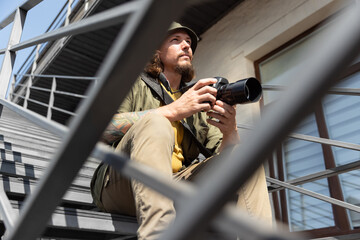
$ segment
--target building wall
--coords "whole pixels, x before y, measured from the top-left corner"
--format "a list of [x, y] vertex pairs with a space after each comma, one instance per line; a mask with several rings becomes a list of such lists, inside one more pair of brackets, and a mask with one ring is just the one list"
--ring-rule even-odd
[[[254, 62], [265, 55], [274, 50], [293, 38], [322, 21], [340, 9], [342, 4], [347, 1], [339, 0], [245, 0], [206, 32], [201, 37], [194, 60], [194, 64], [196, 69], [198, 79], [203, 77], [220, 76], [226, 77], [230, 82], [251, 76], [255, 76]], [[251, 123], [259, 113], [259, 104], [237, 105], [237, 117], [238, 123]]]

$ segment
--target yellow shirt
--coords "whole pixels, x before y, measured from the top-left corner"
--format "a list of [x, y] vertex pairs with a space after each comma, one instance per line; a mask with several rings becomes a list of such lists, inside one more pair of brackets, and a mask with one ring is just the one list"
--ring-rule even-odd
[[[182, 125], [180, 121], [171, 122], [171, 123], [174, 130], [175, 138], [175, 144], [172, 156], [172, 169], [174, 173], [179, 171], [182, 167], [184, 159], [183, 152], [181, 146], [184, 134], [184, 130]], [[161, 84], [165, 90], [172, 98], [174, 100], [178, 99], [182, 95], [181, 92], [175, 92], [177, 90], [172, 90], [174, 92], [173, 94], [166, 90], [164, 86]]]

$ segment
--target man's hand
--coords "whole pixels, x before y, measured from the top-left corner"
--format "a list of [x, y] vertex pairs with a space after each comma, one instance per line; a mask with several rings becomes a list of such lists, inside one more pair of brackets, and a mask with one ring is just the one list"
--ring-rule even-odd
[[177, 121], [183, 119], [201, 111], [207, 111], [211, 110], [216, 101], [216, 96], [217, 90], [209, 85], [216, 83], [217, 79], [213, 78], [200, 79], [192, 88], [187, 91], [178, 99], [172, 103], [168, 105], [158, 108], [157, 112], [165, 116], [171, 121]]
[[223, 140], [220, 149], [220, 151], [225, 147], [229, 145], [234, 145], [240, 143], [240, 138], [237, 131], [236, 118], [236, 107], [228, 104], [219, 100], [217, 100], [215, 104], [210, 111], [206, 114], [214, 119], [207, 119], [208, 123], [217, 127], [218, 127], [223, 134]]

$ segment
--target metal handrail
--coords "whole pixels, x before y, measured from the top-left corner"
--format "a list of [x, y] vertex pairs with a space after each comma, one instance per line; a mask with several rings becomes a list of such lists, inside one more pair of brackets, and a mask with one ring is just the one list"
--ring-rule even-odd
[[[51, 120], [52, 110], [55, 110], [67, 114], [71, 116], [76, 116], [76, 113], [63, 109], [59, 107], [54, 107], [54, 95], [60, 95], [78, 98], [81, 99], [86, 99], [87, 97], [86, 95], [73, 93], [71, 92], [61, 91], [57, 90], [57, 86], [56, 82], [57, 80], [68, 79], [79, 81], [91, 81], [96, 82], [97, 78], [95, 77], [66, 76], [56, 75], [49, 75], [29, 74], [25, 74], [21, 75], [17, 74], [14, 74], [13, 82], [13, 86], [19, 87], [23, 87], [25, 93], [29, 93], [24, 95], [14, 92], [15, 87], [13, 87], [9, 94], [10, 99], [20, 99], [24, 100], [24, 108], [27, 108], [28, 105], [27, 102], [31, 102], [45, 107], [47, 108], [47, 118]], [[35, 90], [43, 92], [49, 93], [48, 103], [41, 102], [36, 100], [32, 99], [31, 98], [30, 90]], [[41, 78], [52, 82], [50, 88], [39, 87], [32, 85], [33, 78]], [[19, 76], [22, 77], [28, 77], [30, 84], [16, 83]]]
[[[307, 141], [317, 143], [321, 143], [321, 144], [344, 148], [352, 150], [360, 151], [360, 144], [357, 144], [351, 143], [335, 140], [308, 135], [296, 133], [289, 133], [286, 137]], [[250, 130], [254, 130], [254, 126], [252, 126], [245, 124], [237, 124], [238, 128]]]
[[[64, 12], [63, 11], [66, 7], [68, 3], [65, 2], [63, 6], [57, 15], [46, 30], [45, 32], [51, 31], [49, 30], [53, 28], [55, 28], [59, 26], [59, 22], [65, 17], [66, 12]], [[23, 73], [22, 70], [27, 71], [27, 70], [32, 63], [34, 55], [36, 50], [36, 47], [34, 47], [20, 68], [19, 67], [18, 74], [20, 75]], [[38, 50], [39, 52], [39, 53], [43, 50], [47, 43], [46, 43], [41, 46], [42, 47]], [[60, 18], [60, 14], [62, 14], [62, 13], [63, 12], [63, 14]], [[60, 21], [56, 24], [55, 23], [56, 21]], [[32, 59], [32, 60], [29, 59], [33, 58]]]
[[[359, 170], [360, 166], [360, 160], [353, 162], [325, 170], [311, 174], [293, 179], [285, 182], [286, 183], [294, 185], [298, 185], [303, 184], [325, 178], [327, 178], [351, 171], [355, 170]], [[283, 190], [285, 187], [279, 186], [275, 184], [276, 185], [272, 185], [268, 186], [269, 193], [271, 193], [277, 191]]]
[[[332, 94], [345, 95], [356, 96], [360, 96], [360, 88], [348, 88], [334, 87], [327, 90], [326, 94]], [[263, 90], [272, 91], [283, 91], [287, 89], [288, 89], [288, 87], [280, 85], [262, 84], [262, 86]]]

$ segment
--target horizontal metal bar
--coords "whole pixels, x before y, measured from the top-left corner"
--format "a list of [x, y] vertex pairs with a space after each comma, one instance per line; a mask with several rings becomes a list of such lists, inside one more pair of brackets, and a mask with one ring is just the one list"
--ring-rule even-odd
[[77, 115], [73, 112], [72, 112], [59, 108], [53, 106], [53, 107], [50, 108], [64, 113], [68, 114], [72, 116], [76, 116]]
[[0, 49], [0, 55], [4, 54], [5, 53], [7, 49], [5, 47], [4, 49]]
[[317, 137], [301, 134], [296, 133], [293, 133], [289, 134], [289, 137], [298, 139], [303, 140], [319, 143], [336, 147], [339, 147], [348, 149], [353, 150], [360, 151], [360, 145], [358, 144], [351, 143], [335, 140]]
[[33, 102], [33, 103], [44, 106], [44, 107], [48, 107], [49, 105], [45, 103], [35, 100], [31, 99], [27, 99], [27, 101]]
[[87, 96], [79, 94], [72, 93], [68, 92], [60, 91], [54, 91], [54, 93], [68, 96], [80, 98], [85, 99], [87, 98]]
[[28, 88], [41, 91], [50, 92], [51, 92], [51, 89], [44, 88], [40, 87], [32, 86]]
[[10, 95], [15, 96], [22, 99], [25, 99], [25, 97], [16, 93], [10, 93]]
[[[84, 99], [88, 97], [87, 96], [79, 94], [72, 93], [68, 92], [60, 91], [54, 91], [54, 93], [62, 95], [64, 95], [80, 98]], [[39, 87], [34, 86], [30, 86], [32, 87], [28, 87], [33, 90], [37, 90], [47, 92], [51, 92], [51, 89]], [[17, 84], [20, 86], [26, 86], [23, 84]], [[18, 96], [20, 97], [20, 95], [16, 94], [12, 94]]]
[[[325, 93], [329, 94], [346, 95], [356, 96], [360, 96], [360, 88], [343, 88], [335, 87], [330, 89]], [[262, 84], [262, 88], [263, 90], [274, 91], [283, 91], [287, 89], [287, 87], [286, 86], [276, 85]]]
[[335, 205], [354, 211], [360, 213], [360, 207], [357, 206], [346, 202], [317, 193], [314, 192], [306, 189], [302, 188], [296, 186], [273, 178], [267, 177], [266, 178], [267, 181], [273, 183], [291, 190], [293, 190], [302, 194], [304, 194], [318, 199]]
[[20, 76], [20, 77], [24, 76], [29, 77], [46, 78], [50, 78], [63, 79], [80, 80], [95, 80], [99, 79], [96, 77], [78, 76], [59, 75], [48, 75], [30, 74], [13, 74], [17, 77]]
[[[350, 163], [346, 164], [336, 167], [328, 169], [301, 177], [287, 181], [285, 182], [294, 185], [298, 185], [303, 184], [317, 180], [334, 176], [351, 171], [355, 170], [359, 170], [360, 166], [360, 160]], [[284, 187], [282, 187], [274, 185], [269, 185], [268, 188], [270, 193], [272, 192], [279, 191], [284, 189]]]
[[132, 1], [134, 2], [129, 2], [102, 12], [97, 14], [81, 20], [77, 22], [72, 23], [66, 26], [43, 34], [39, 36], [15, 45], [9, 48], [12, 51], [17, 51], [37, 44], [49, 41], [58, 39], [66, 36], [79, 34], [103, 28], [117, 24], [123, 23], [128, 17], [134, 11], [139, 8], [139, 1]]
[[[360, 151], [360, 146], [359, 144], [349, 143], [341, 141], [323, 138], [307, 135], [295, 133], [290, 133], [288, 136], [288, 137], [306, 141], [328, 145], [336, 147], [339, 147], [348, 149], [353, 150]], [[237, 124], [238, 129], [239, 128], [251, 130], [254, 130], [254, 127], [249, 125], [243, 124]]]
[[148, 166], [132, 161], [124, 155], [116, 153], [107, 146], [101, 143], [98, 143], [95, 150], [93, 151], [91, 156], [111, 165], [124, 174], [130, 178], [138, 180], [143, 183], [170, 198], [174, 200], [178, 200], [181, 196], [194, 194], [196, 191], [195, 187], [189, 183], [183, 182], [185, 181], [176, 182], [170, 179], [164, 175], [153, 169]]

